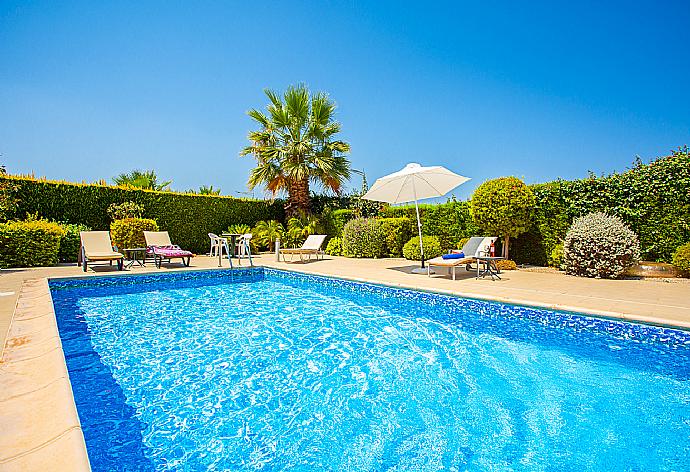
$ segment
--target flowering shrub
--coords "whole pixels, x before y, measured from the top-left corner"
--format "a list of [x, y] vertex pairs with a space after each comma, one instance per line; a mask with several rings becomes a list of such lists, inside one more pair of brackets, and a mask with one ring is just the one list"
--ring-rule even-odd
[[676, 268], [682, 272], [684, 272], [686, 276], [690, 274], [690, 243], [687, 243], [676, 250], [673, 256], [673, 264]]
[[329, 240], [325, 251], [328, 255], [337, 256], [342, 255], [342, 237], [334, 237]]
[[616, 278], [622, 275], [626, 269], [637, 263], [640, 254], [639, 243], [637, 235], [625, 225], [621, 219], [597, 211], [575, 219], [567, 234], [564, 242], [563, 257], [563, 263], [566, 273], [572, 275], [601, 278]]
[[387, 251], [386, 242], [386, 236], [381, 224], [378, 220], [366, 218], [358, 218], [348, 221], [343, 229], [342, 238], [342, 254], [347, 257], [364, 258], [375, 258], [384, 257]]
[[[434, 236], [423, 236], [424, 256], [426, 260], [440, 256], [442, 253], [440, 242], [438, 237]], [[421, 257], [419, 238], [418, 235], [409, 240], [403, 247], [403, 254], [406, 259], [420, 261]]]

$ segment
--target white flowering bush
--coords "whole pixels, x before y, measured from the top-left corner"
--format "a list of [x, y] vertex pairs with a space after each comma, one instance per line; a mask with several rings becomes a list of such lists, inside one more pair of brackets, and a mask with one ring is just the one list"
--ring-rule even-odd
[[638, 262], [640, 254], [639, 241], [637, 235], [625, 225], [621, 219], [598, 212], [594, 212], [575, 219], [567, 233], [563, 247], [562, 263], [567, 274], [580, 276], [600, 278], [619, 278], [625, 270]]

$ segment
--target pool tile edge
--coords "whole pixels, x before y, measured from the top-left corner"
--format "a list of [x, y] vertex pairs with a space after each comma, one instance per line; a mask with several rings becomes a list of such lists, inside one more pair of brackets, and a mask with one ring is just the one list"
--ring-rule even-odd
[[388, 282], [376, 279], [339, 274], [325, 273], [316, 271], [304, 270], [298, 267], [277, 267], [270, 265], [260, 266], [267, 269], [320, 277], [370, 284], [386, 287], [411, 290], [427, 293], [444, 295], [481, 301], [495, 302], [532, 308], [543, 309], [560, 312], [571, 313], [605, 319], [686, 331], [690, 331], [690, 322], [671, 320], [654, 316], [643, 316], [617, 311], [604, 310], [556, 303], [551, 303], [513, 297], [494, 296], [489, 294], [439, 288], [430, 289], [405, 283]]
[[[26, 280], [22, 285], [10, 325], [0, 364], [0, 383], [3, 387], [3, 394], [0, 403], [0, 423], [4, 424], [0, 432], [0, 471], [13, 470], [90, 471], [90, 466], [59, 336], [51, 295], [46, 278]], [[27, 327], [24, 321], [31, 320], [31, 324]]]

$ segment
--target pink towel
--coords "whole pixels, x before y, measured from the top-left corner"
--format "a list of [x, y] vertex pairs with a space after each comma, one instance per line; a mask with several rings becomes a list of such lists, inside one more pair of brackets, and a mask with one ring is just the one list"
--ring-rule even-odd
[[168, 258], [185, 257], [191, 257], [194, 255], [189, 251], [183, 250], [178, 246], [172, 245], [174, 246], [150, 246], [147, 250], [148, 253], [157, 255]]

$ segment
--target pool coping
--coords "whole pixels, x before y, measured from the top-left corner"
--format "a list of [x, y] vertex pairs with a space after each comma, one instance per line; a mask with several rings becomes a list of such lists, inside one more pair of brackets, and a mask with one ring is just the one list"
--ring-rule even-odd
[[5, 347], [0, 360], [0, 383], [4, 387], [0, 394], [0, 424], [4, 425], [0, 432], [0, 471], [19, 470], [91, 471], [83, 434], [68, 373], [47, 278], [27, 279], [22, 285], [11, 321]]
[[[73, 395], [61, 342], [49, 284], [49, 280], [95, 280], [105, 274], [85, 274], [76, 276], [57, 276], [29, 279], [23, 282], [10, 323], [7, 339], [0, 361], [0, 384], [7, 387], [0, 393], [0, 422], [4, 427], [0, 433], [0, 472], [7, 470], [19, 470], [90, 471], [90, 467], [86, 446]], [[388, 283], [374, 279], [316, 273], [296, 269], [261, 265], [254, 267], [317, 277], [369, 284], [381, 287], [410, 290], [472, 300], [495, 302], [614, 320], [686, 331], [690, 330], [690, 323], [670, 324], [653, 317], [628, 316], [620, 313], [536, 302], [505, 297], [478, 296], [450, 290], [421, 288], [410, 284]], [[109, 273], [108, 277], [165, 276], [169, 273], [153, 274]], [[174, 273], [185, 273], [233, 270], [228, 268], [195, 268]], [[24, 408], [28, 402], [35, 408]], [[2, 451], [12, 451], [8, 455]]]

